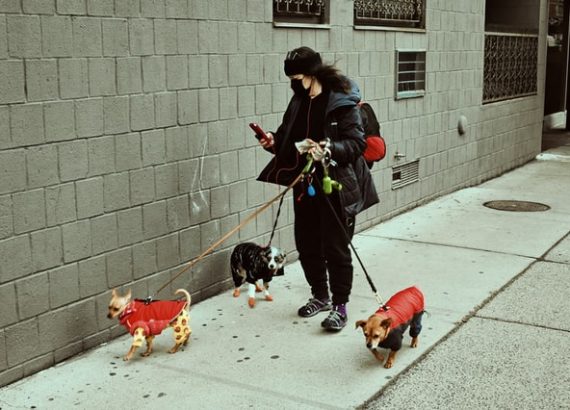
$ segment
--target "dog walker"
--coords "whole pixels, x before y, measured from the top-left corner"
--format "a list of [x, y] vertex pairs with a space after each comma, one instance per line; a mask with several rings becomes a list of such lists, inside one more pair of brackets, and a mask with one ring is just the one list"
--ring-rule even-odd
[[[329, 166], [336, 166], [336, 162], [326, 156], [319, 160], [323, 167], [323, 178], [322, 182], [313, 177], [315, 170], [315, 160], [311, 154], [307, 154], [306, 158], [307, 162], [300, 174], [281, 192], [267, 202], [247, 217], [239, 224], [229, 231], [199, 255], [190, 261], [179, 271], [174, 275], [156, 291], [157, 295], [181, 275], [191, 268], [234, 234], [268, 208], [279, 199], [278, 209], [276, 216], [267, 246], [271, 246], [277, 225], [283, 201], [286, 194], [298, 183], [305, 180], [308, 181], [307, 190], [307, 195], [312, 196], [316, 195], [316, 190], [312, 183], [313, 179], [325, 195], [325, 201], [331, 210], [337, 223], [339, 224], [344, 235], [352, 251], [356, 257], [374, 294], [377, 301], [380, 305], [383, 305], [382, 299], [379, 294], [364, 264], [354, 246], [351, 239], [346, 231], [345, 227], [332, 205], [328, 196], [334, 192], [342, 190], [342, 184], [336, 181], [331, 178], [328, 170]], [[149, 295], [145, 300], [147, 304], [153, 300], [153, 296]]]
[[[316, 195], [316, 191], [313, 185], [313, 180], [320, 187], [325, 195], [325, 201], [332, 212], [336, 221], [340, 225], [341, 230], [349, 244], [349, 245], [364, 273], [368, 283], [378, 303], [382, 306], [384, 304], [363, 262], [355, 248], [350, 237], [346, 231], [345, 226], [336, 212], [328, 196], [335, 191], [339, 191], [343, 188], [341, 183], [331, 178], [329, 172], [329, 166], [337, 166], [336, 162], [326, 157], [319, 161], [323, 167], [323, 176], [322, 183], [313, 177], [315, 170], [315, 161], [312, 155], [307, 154], [307, 163], [301, 172], [299, 181], [295, 182], [291, 187], [302, 180], [307, 180], [307, 195], [312, 197]], [[275, 220], [269, 242], [267, 246], [271, 246], [271, 242], [273, 238], [280, 214], [280, 212], [284, 197], [284, 194], [280, 200]], [[296, 199], [301, 201], [303, 193]]]

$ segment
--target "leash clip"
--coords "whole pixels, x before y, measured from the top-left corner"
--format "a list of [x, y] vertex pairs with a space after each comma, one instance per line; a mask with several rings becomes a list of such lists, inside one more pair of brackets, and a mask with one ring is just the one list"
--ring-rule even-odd
[[153, 300], [153, 297], [151, 296], [146, 296], [148, 297], [144, 299], [144, 303], [145, 305], [149, 305]]

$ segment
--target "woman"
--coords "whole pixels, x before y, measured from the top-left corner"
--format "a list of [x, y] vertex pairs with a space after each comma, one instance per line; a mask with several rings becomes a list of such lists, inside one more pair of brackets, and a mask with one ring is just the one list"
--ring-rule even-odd
[[366, 146], [359, 109], [360, 93], [355, 83], [341, 74], [334, 66], [323, 63], [319, 54], [307, 47], [300, 47], [289, 52], [284, 62], [284, 71], [291, 81], [291, 87], [294, 92], [283, 118], [282, 123], [275, 133], [267, 133], [268, 138], [259, 142], [263, 147], [275, 155], [257, 179], [288, 186], [299, 174], [306, 164], [306, 155], [298, 152], [294, 143], [303, 141], [315, 158], [325, 157], [332, 162], [328, 170], [331, 178], [341, 184], [343, 188], [326, 196], [322, 189], [323, 167], [318, 161], [315, 172], [294, 187], [295, 239], [300, 261], [312, 293], [312, 298], [297, 310], [301, 317], [311, 317], [323, 311], [331, 311], [321, 324], [326, 330], [340, 331], [347, 323], [347, 304], [352, 287], [353, 269], [349, 243], [353, 235], [356, 214], [379, 201], [369, 171], [362, 154]]

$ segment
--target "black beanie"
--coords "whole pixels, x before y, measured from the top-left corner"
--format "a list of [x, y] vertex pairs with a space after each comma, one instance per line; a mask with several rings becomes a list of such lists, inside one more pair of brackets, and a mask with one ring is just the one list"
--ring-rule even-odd
[[285, 75], [290, 76], [298, 74], [312, 75], [322, 63], [320, 54], [307, 47], [302, 47], [288, 52], [284, 64]]

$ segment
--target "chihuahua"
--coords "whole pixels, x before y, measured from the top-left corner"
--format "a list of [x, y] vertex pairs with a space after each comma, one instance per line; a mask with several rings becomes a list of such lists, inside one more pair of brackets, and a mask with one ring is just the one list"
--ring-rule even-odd
[[379, 352], [377, 348], [386, 348], [391, 350], [384, 366], [386, 368], [392, 368], [396, 354], [401, 347], [404, 333], [409, 325], [410, 327], [411, 345], [412, 349], [418, 346], [418, 338], [422, 328], [421, 322], [424, 311], [424, 297], [421, 291], [416, 287], [410, 287], [393, 295], [388, 301], [366, 320], [358, 320], [356, 323], [356, 328], [361, 327], [363, 331], [366, 341], [366, 346], [380, 362], [384, 362], [384, 355]]
[[146, 351], [142, 354], [143, 358], [152, 354], [153, 341], [154, 337], [159, 334], [167, 327], [173, 327], [175, 343], [168, 353], [176, 353], [182, 345], [186, 345], [191, 333], [191, 329], [189, 325], [189, 308], [191, 300], [190, 294], [184, 289], [177, 289], [174, 294], [181, 294], [185, 295], [185, 300], [146, 300], [136, 299], [131, 302], [131, 290], [121, 297], [114, 288], [108, 308], [108, 318], [112, 319], [117, 317], [119, 321], [133, 336], [133, 341], [128, 353], [124, 356], [123, 360], [127, 361], [131, 359], [136, 350], [143, 344], [143, 340], [146, 340], [147, 346]]

